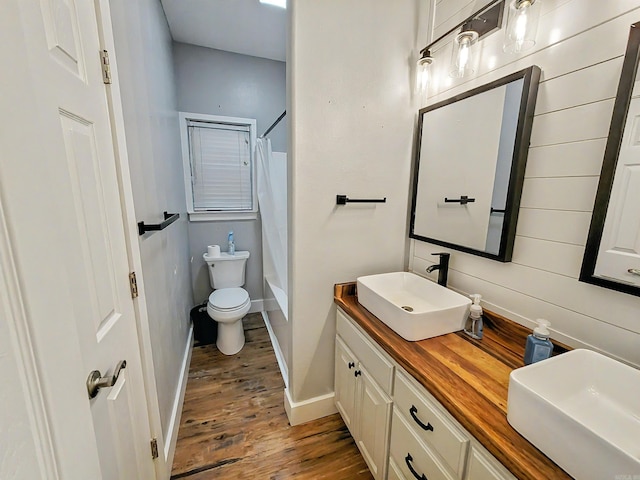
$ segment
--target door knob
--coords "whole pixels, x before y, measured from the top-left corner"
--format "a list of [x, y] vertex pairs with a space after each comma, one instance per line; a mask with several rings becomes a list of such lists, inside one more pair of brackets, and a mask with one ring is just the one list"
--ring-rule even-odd
[[87, 379], [86, 384], [89, 398], [91, 399], [97, 396], [101, 388], [106, 387], [112, 387], [118, 379], [120, 373], [126, 366], [126, 360], [122, 360], [116, 365], [113, 376], [106, 376], [102, 377], [100, 371], [96, 370], [92, 371]]

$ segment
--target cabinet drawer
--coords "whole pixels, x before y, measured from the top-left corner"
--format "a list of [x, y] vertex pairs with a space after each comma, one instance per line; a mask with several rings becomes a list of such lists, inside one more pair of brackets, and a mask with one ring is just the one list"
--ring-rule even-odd
[[390, 454], [392, 466], [400, 473], [402, 478], [411, 480], [427, 478], [430, 480], [454, 480], [458, 477], [452, 475], [428, 447], [421, 442], [400, 414], [396, 411], [394, 411], [392, 422], [391, 445]]
[[365, 367], [371, 376], [388, 395], [391, 395], [393, 378], [393, 366], [391, 362], [385, 358], [369, 340], [350, 322], [352, 322], [339, 308], [337, 311], [336, 326], [337, 332], [349, 348], [353, 353]]
[[458, 476], [462, 476], [470, 439], [453, 422], [447, 418], [447, 414], [434, 404], [435, 400], [429, 399], [430, 395], [422, 388], [417, 388], [407, 377], [404, 373], [399, 370], [396, 373], [396, 378], [394, 394], [395, 410], [401, 413], [407, 421], [414, 433], [441, 456], [448, 465]]
[[488, 452], [486, 453], [474, 446], [472, 448], [468, 466], [466, 480], [516, 480], [516, 478], [501, 464], [492, 456]]

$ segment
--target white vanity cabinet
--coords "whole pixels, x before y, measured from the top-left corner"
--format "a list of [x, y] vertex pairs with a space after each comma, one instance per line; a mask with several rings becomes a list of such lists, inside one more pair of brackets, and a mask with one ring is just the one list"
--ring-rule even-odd
[[337, 315], [335, 386], [335, 399], [336, 405], [376, 480], [516, 480], [514, 476], [468, 433], [430, 393], [369, 338], [359, 326], [338, 308]]
[[388, 448], [392, 401], [390, 396], [393, 379], [393, 365], [342, 312], [338, 310], [337, 321], [335, 376], [335, 403], [375, 479], [382, 480], [387, 479]]

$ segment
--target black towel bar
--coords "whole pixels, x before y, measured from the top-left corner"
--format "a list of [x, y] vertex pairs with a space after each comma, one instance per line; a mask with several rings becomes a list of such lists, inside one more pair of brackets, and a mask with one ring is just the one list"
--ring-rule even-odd
[[336, 195], [336, 205], [345, 205], [348, 203], [386, 203], [386, 197], [382, 199], [351, 199], [346, 196], [348, 195]]
[[176, 221], [180, 217], [180, 213], [171, 214], [165, 211], [163, 213], [164, 217], [164, 221], [159, 224], [146, 224], [143, 222], [138, 222], [138, 227], [139, 235], [143, 235], [145, 233], [149, 231], [159, 231], [164, 229]]
[[450, 199], [445, 197], [444, 201], [446, 202], [444, 203], [460, 203], [461, 205], [465, 205], [468, 203], [472, 203], [476, 201], [476, 199], [474, 198], [470, 198], [467, 196], [462, 196], [458, 199]]

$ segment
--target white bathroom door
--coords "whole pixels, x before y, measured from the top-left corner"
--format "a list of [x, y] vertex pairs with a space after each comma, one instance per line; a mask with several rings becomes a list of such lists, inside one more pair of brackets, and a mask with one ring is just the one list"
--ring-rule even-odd
[[608, 210], [602, 236], [594, 275], [612, 279], [640, 287], [640, 237], [640, 100], [637, 83], [632, 100], [631, 100], [613, 183]]
[[[150, 429], [133, 301], [129, 285], [129, 271], [119, 179], [105, 85], [103, 76], [97, 0], [2, 0], [8, 2], [0, 10], [0, 14], [13, 16], [3, 19], [3, 42], [20, 53], [13, 58], [10, 50], [4, 50], [3, 75], [10, 79], [14, 72], [22, 72], [19, 83], [4, 79], [13, 91], [2, 91], [3, 121], [21, 124], [11, 126], [22, 138], [1, 138], [5, 157], [1, 161], [0, 176], [8, 220], [7, 225], [14, 238], [14, 258], [23, 283], [26, 308], [34, 339], [36, 355], [60, 478], [83, 478], [115, 480], [156, 478], [150, 446]], [[90, 400], [85, 383], [91, 372], [96, 370], [103, 376], [112, 376], [119, 361], [127, 362], [114, 385], [103, 388]], [[48, 209], [52, 213], [44, 219], [42, 212]], [[66, 404], [76, 406], [70, 413]], [[63, 392], [58, 386], [69, 385]]]

